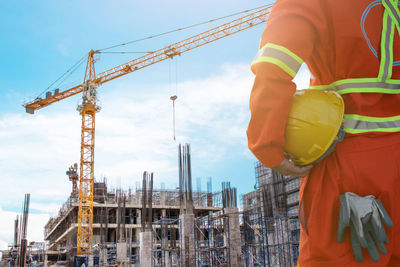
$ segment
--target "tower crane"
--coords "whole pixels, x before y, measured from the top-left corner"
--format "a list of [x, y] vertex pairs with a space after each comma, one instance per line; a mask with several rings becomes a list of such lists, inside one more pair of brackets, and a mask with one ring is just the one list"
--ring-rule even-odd
[[64, 91], [56, 90], [54, 94], [47, 93], [45, 99], [37, 98], [23, 105], [25, 106], [26, 112], [32, 114], [39, 109], [82, 92], [82, 102], [77, 108], [81, 115], [81, 144], [80, 161], [79, 184], [79, 201], [78, 222], [77, 245], [77, 254], [82, 255], [89, 254], [92, 247], [93, 201], [94, 171], [95, 125], [95, 114], [101, 109], [97, 104], [97, 91], [98, 87], [105, 83], [167, 59], [172, 58], [188, 51], [258, 25], [264, 23], [272, 5], [267, 5], [261, 9], [239, 18], [196, 35], [142, 56], [121, 65], [111, 68], [96, 75], [94, 55], [101, 52], [97, 50], [92, 50], [88, 53], [85, 73], [83, 83]]

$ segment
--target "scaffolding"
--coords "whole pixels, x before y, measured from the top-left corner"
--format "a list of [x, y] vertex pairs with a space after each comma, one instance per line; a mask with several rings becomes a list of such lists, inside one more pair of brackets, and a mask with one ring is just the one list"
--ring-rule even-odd
[[152, 252], [151, 250], [152, 257], [151, 261], [153, 267], [182, 267], [182, 262], [179, 239], [180, 220], [176, 218], [175, 219], [169, 218], [161, 218], [161, 219], [152, 223], [152, 233], [151, 244]]
[[60, 247], [56, 250], [58, 250], [58, 254], [57, 259], [56, 266], [68, 266], [69, 262], [70, 261], [68, 261], [71, 250], [71, 248], [67, 247]]
[[256, 190], [242, 196], [242, 203], [244, 210], [241, 217], [242, 244], [243, 260], [246, 266], [293, 266], [297, 264], [299, 243], [300, 227], [298, 217], [298, 209], [300, 178], [282, 175], [274, 170], [265, 167], [258, 161], [255, 166], [256, 178]]
[[246, 266], [256, 267], [261, 266], [270, 266], [291, 267], [296, 265], [298, 259], [299, 237], [300, 230], [299, 221], [296, 216], [286, 215], [279, 215], [272, 217], [262, 217], [259, 212], [244, 212], [242, 215], [242, 249], [243, 261]]
[[43, 242], [32, 242], [28, 245], [27, 256], [27, 267], [40, 267], [44, 266], [45, 248], [45, 243]]
[[250, 212], [246, 211], [241, 214], [242, 229], [242, 249], [243, 261], [246, 266], [252, 267], [265, 266], [266, 260], [269, 256], [265, 246], [267, 246], [265, 232], [266, 234], [265, 224], [261, 212]]
[[266, 247], [267, 263], [265, 263], [269, 266], [275, 266], [290, 267], [296, 265], [298, 259], [299, 239], [300, 227], [298, 218], [294, 216], [282, 215], [278, 215], [270, 218], [265, 218], [266, 225], [274, 225], [274, 230], [266, 232], [267, 240]]
[[195, 241], [195, 256], [196, 266], [230, 266], [230, 260], [229, 240], [230, 236], [229, 231], [229, 217], [223, 214], [211, 215], [195, 219], [194, 227]]
[[101, 244], [101, 249], [102, 253], [100, 262], [106, 266], [114, 266], [117, 262], [117, 244], [113, 242], [103, 242], [105, 243]]
[[140, 259], [138, 254], [134, 253], [135, 251], [136, 253], [136, 247], [140, 246], [139, 245], [139, 242], [129, 242], [128, 245], [128, 255], [129, 267], [133, 267], [140, 266]]

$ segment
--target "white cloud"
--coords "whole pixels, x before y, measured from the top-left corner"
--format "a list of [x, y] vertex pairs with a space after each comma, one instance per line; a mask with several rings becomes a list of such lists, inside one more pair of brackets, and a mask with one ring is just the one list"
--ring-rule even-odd
[[309, 88], [310, 85], [311, 73], [308, 68], [308, 66], [304, 63], [303, 63], [298, 73], [294, 79], [293, 81], [296, 83], [297, 87], [297, 89], [305, 89]]
[[[8, 245], [13, 243], [14, 237], [14, 222], [16, 218], [20, 213], [5, 211], [0, 205], [0, 250], [7, 249]], [[29, 214], [28, 218], [27, 235], [28, 241], [34, 240], [38, 242], [43, 241], [43, 237], [44, 225], [49, 218], [49, 214]]]

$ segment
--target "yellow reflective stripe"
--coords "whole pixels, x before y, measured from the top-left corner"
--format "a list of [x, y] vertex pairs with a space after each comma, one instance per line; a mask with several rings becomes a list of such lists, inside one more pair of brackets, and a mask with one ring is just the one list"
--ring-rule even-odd
[[269, 47], [270, 47], [281, 51], [292, 57], [294, 59], [300, 64], [302, 64], [304, 61], [299, 57], [288, 49], [282, 46], [277, 45], [275, 44], [269, 43], [264, 46]]
[[388, 12], [386, 9], [384, 12], [383, 18], [383, 22], [381, 40], [381, 56], [379, 72], [378, 77], [380, 80], [384, 81], [388, 78], [390, 78], [388, 75], [388, 69], [392, 66], [389, 66], [390, 48], [389, 49], [390, 40], [390, 36], [392, 25], [392, 20], [390, 16], [388, 16]]
[[394, 38], [395, 28], [393, 22], [393, 18], [392, 20], [391, 30], [390, 37], [389, 46], [390, 54], [388, 58], [389, 58], [389, 62], [388, 75], [387, 77], [390, 79], [392, 77], [392, 73], [394, 58], [394, 50], [393, 52]]
[[382, 4], [385, 9], [383, 17], [382, 31], [381, 40], [381, 56], [379, 73], [378, 78], [380, 78], [384, 81], [391, 78], [393, 65], [393, 43], [394, 39], [395, 27], [397, 28], [398, 33], [400, 33], [400, 29], [399, 25], [400, 21], [400, 14], [397, 4], [399, 0], [382, 0]]
[[370, 132], [400, 132], [400, 127], [394, 128], [386, 128], [368, 129], [358, 129], [346, 128], [345, 126], [344, 131], [347, 133], [356, 134]]
[[[333, 87], [345, 84], [362, 83], [377, 83], [382, 82], [377, 78], [352, 78], [348, 79], [345, 79], [336, 81], [328, 85], [325, 85], [311, 86], [310, 89], [314, 89], [321, 90], [333, 88]], [[400, 84], [400, 80], [396, 80], [390, 79], [388, 80], [386, 80], [385, 83], [390, 84]]]
[[289, 67], [283, 62], [277, 59], [270, 57], [261, 57], [253, 61], [252, 65], [253, 65], [260, 62], [266, 62], [274, 64], [278, 66], [283, 70], [289, 74], [290, 76], [294, 78], [296, 76], [297, 72], [296, 72]]
[[344, 117], [344, 119], [350, 119], [363, 121], [370, 122], [383, 122], [396, 121], [400, 121], [400, 114], [399, 116], [387, 117], [376, 117], [366, 116], [355, 114], [345, 114]]
[[344, 128], [345, 132], [351, 133], [353, 134], [369, 132], [400, 132], [400, 116], [384, 117], [376, 117], [364, 116], [356, 114], [344, 114]]
[[255, 58], [252, 63], [252, 65], [256, 64], [260, 62], [266, 62], [274, 64], [278, 66], [292, 77], [295, 77], [303, 62], [303, 60], [288, 49], [282, 46], [276, 45], [277, 44], [268, 43], [261, 48], [258, 52]]
[[334, 91], [342, 95], [350, 93], [375, 93], [396, 94], [400, 93], [400, 80], [386, 80], [386, 82], [381, 82], [379, 78], [362, 78], [358, 79], [350, 79], [340, 80], [333, 83], [329, 85], [313, 86], [309, 87], [312, 89], [321, 90]]
[[381, 88], [374, 87], [370, 88], [349, 88], [341, 90], [337, 90], [336, 92], [341, 95], [351, 93], [375, 93], [394, 94], [398, 94], [400, 93], [400, 89], [387, 89]]
[[399, 32], [400, 34], [400, 24], [399, 26], [400, 20], [400, 12], [397, 5], [398, 1], [397, 0], [393, 2], [394, 1], [387, 0], [383, 0], [382, 3], [385, 8], [386, 12], [387, 10], [389, 14], [392, 19], [394, 24], [396, 25], [397, 29]]

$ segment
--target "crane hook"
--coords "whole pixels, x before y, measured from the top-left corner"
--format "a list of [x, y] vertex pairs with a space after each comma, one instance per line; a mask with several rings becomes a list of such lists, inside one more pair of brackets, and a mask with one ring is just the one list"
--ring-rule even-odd
[[170, 97], [170, 100], [172, 100], [173, 106], [173, 135], [174, 141], [176, 140], [175, 131], [175, 100], [178, 98], [177, 95], [174, 95]]

